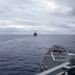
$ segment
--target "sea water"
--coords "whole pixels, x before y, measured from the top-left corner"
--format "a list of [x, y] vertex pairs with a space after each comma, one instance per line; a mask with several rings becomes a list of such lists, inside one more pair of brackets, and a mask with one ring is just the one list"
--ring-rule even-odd
[[75, 51], [75, 35], [41, 35], [36, 37], [28, 35], [0, 35], [0, 75], [35, 75], [37, 73], [39, 66], [48, 50], [49, 50], [49, 48], [56, 44], [64, 47], [73, 52], [75, 52], [74, 49]]

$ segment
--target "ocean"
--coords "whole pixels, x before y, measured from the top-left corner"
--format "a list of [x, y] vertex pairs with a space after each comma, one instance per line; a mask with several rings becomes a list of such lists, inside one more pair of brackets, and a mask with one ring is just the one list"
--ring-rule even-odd
[[68, 50], [72, 50], [70, 51], [75, 52], [74, 49], [75, 51], [75, 35], [39, 35], [36, 37], [29, 35], [0, 35], [0, 75], [35, 75], [37, 73], [39, 66], [48, 50], [49, 50], [49, 48], [56, 44], [57, 45], [59, 45], [68, 49]]

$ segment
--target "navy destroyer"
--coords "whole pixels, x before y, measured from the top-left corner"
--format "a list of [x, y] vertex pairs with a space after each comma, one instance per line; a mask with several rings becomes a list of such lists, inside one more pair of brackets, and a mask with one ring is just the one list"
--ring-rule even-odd
[[35, 75], [75, 75], [75, 54], [64, 48], [60, 46], [54, 45], [53, 47], [49, 49], [49, 50], [45, 56], [40, 66], [37, 74]]

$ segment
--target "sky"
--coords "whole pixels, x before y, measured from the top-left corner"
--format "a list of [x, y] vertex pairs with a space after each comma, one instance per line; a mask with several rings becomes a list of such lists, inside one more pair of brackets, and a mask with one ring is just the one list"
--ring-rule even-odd
[[36, 31], [39, 34], [75, 34], [75, 0], [0, 0], [0, 34], [32, 34]]

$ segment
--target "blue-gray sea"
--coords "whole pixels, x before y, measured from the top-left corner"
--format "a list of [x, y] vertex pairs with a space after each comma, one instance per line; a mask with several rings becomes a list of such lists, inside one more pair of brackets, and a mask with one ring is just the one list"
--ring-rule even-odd
[[0, 35], [0, 75], [35, 75], [37, 72], [40, 64], [45, 55], [49, 49], [51, 47], [55, 44], [62, 46], [70, 50], [74, 51], [75, 49], [75, 35], [41, 35], [36, 37], [28, 35]]

